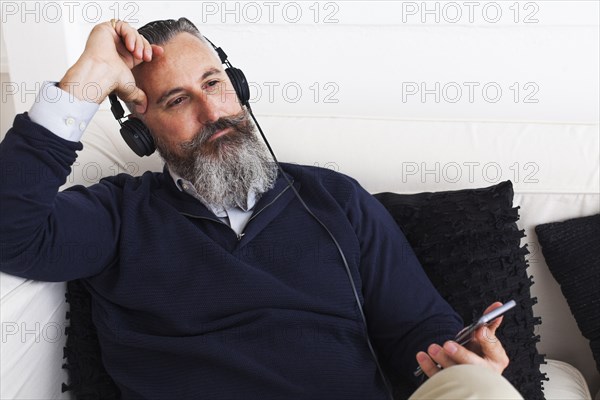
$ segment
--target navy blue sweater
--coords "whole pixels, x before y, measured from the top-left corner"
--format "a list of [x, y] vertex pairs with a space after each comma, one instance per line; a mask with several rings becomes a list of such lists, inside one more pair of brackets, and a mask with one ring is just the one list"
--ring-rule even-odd
[[[58, 281], [84, 278], [93, 299], [93, 316], [98, 332], [106, 368], [127, 398], [185, 399], [190, 398], [301, 398], [370, 399], [385, 398], [386, 393], [365, 340], [365, 332], [344, 266], [330, 237], [301, 205], [281, 175], [274, 188], [261, 197], [241, 239], [197, 200], [178, 190], [168, 173], [146, 173], [140, 177], [117, 175], [88, 188], [80, 186], [61, 192], [57, 190], [66, 180], [81, 144], [63, 140], [28, 119], [27, 114], [19, 115], [0, 147], [1, 187], [1, 271], [35, 280]], [[415, 354], [433, 342], [444, 342], [461, 328], [461, 320], [432, 287], [400, 230], [384, 208], [352, 179], [331, 170], [284, 164], [284, 169], [308, 205], [335, 235], [347, 258], [369, 325], [369, 334], [388, 372], [410, 378], [416, 365]]]

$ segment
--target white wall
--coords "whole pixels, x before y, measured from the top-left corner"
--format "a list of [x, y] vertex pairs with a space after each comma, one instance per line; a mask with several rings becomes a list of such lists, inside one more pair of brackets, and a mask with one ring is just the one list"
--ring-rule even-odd
[[[234, 64], [243, 69], [251, 82], [256, 112], [272, 114], [343, 115], [410, 119], [536, 121], [592, 123], [598, 120], [598, 1], [476, 2], [368, 2], [364, 1], [332, 2], [74, 2], [61, 6], [56, 2], [10, 2], [4, 1], [2, 21], [5, 26], [12, 80], [19, 85], [19, 92], [9, 97], [16, 101], [18, 111], [26, 109], [35, 96], [26, 92], [45, 79], [59, 79], [65, 69], [78, 58], [93, 22], [118, 16], [138, 26], [152, 19], [188, 16], [212, 40], [225, 48]], [[422, 88], [435, 92], [421, 98]]]
[[5, 133], [11, 125], [15, 114], [13, 101], [7, 97], [4, 98], [5, 89], [10, 81], [10, 78], [8, 72], [8, 60], [4, 43], [4, 35], [0, 33], [0, 86], [2, 89], [2, 96], [0, 114], [0, 137]]
[[[250, 82], [254, 112], [261, 116], [332, 117], [371, 120], [459, 122], [550, 125], [566, 136], [580, 130], [597, 132], [599, 116], [599, 1], [485, 1], [465, 2], [431, 1], [237, 2], [130, 2], [28, 2], [2, 2], [2, 20], [10, 70], [10, 84], [2, 83], [3, 111], [5, 115], [12, 104], [17, 113], [27, 110], [35, 99], [36, 88], [45, 80], [58, 80], [83, 49], [87, 35], [95, 23], [117, 17], [139, 26], [151, 20], [186, 16], [196, 23], [204, 34], [227, 51], [233, 64], [243, 69]], [[423, 172], [438, 168], [436, 184], [443, 179], [443, 167], [458, 161], [465, 180], [446, 181], [446, 187], [492, 183], [481, 168], [475, 179], [468, 179], [470, 162], [501, 167], [501, 179], [513, 179], [519, 192], [600, 192], [600, 174], [579, 174], [578, 165], [567, 168], [538, 147], [530, 147], [544, 138], [531, 136], [522, 152], [509, 161], [495, 160], [492, 142], [485, 153], [474, 154], [468, 159], [455, 159], [453, 155], [444, 157], [445, 149], [438, 146], [411, 160]], [[390, 186], [373, 178], [376, 173], [328, 155], [337, 145], [324, 131], [302, 131], [302, 137], [307, 139], [293, 154], [281, 149], [280, 159], [313, 164], [333, 163], [341, 170], [361, 178], [371, 192]], [[401, 134], [383, 136], [369, 150], [377, 152], [400, 146], [405, 138]], [[397, 191], [419, 191], [427, 180], [417, 174], [392, 188]], [[284, 132], [269, 132], [274, 141], [288, 143], [297, 140]], [[583, 164], [594, 162], [594, 151], [578, 159]], [[557, 183], [552, 177], [566, 172], [570, 176]], [[377, 137], [378, 132], [364, 132], [370, 137]], [[522, 179], [532, 172], [536, 179]], [[578, 142], [570, 142], [576, 152]]]
[[[446, 147], [432, 146], [411, 159], [405, 168], [417, 166], [420, 173], [396, 179], [393, 187], [375, 171], [332, 155], [339, 144], [317, 124], [300, 132], [302, 140], [291, 152], [287, 151], [299, 138], [282, 131], [267, 132], [275, 143], [281, 143], [280, 159], [311, 164], [334, 163], [338, 169], [360, 178], [369, 190], [419, 191], [433, 178], [435, 189], [480, 186], [497, 181], [487, 177], [484, 165], [500, 171], [501, 179], [512, 179], [518, 192], [600, 193], [600, 174], [596, 167], [596, 149], [577, 147], [582, 135], [597, 136], [599, 115], [599, 1], [510, 1], [440, 2], [402, 1], [266, 2], [176, 1], [170, 2], [27, 2], [2, 2], [2, 19], [11, 83], [2, 83], [3, 113], [13, 104], [17, 113], [27, 110], [35, 99], [36, 88], [45, 80], [59, 80], [69, 65], [76, 61], [95, 22], [117, 17], [139, 26], [151, 20], [187, 16], [198, 25], [204, 34], [227, 51], [233, 64], [243, 69], [250, 82], [254, 112], [263, 117], [351, 118], [360, 121], [466, 122], [489, 123], [490, 133], [504, 128], [507, 139], [525, 125], [532, 132], [512, 159], [501, 160], [495, 157], [495, 137], [479, 137], [482, 150], [460, 159], [448, 149], [453, 139], [448, 138]], [[404, 144], [407, 132], [368, 131], [363, 136], [377, 139], [361, 149], [382, 153]], [[564, 151], [581, 154], [576, 165], [564, 165], [538, 143], [557, 137], [572, 137]], [[464, 180], [444, 179], [444, 167], [453, 168], [457, 162]], [[480, 163], [472, 180], [469, 163]]]

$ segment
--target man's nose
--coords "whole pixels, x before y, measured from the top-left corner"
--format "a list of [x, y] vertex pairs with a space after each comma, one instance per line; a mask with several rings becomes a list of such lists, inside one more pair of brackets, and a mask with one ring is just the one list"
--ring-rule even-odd
[[199, 102], [198, 116], [199, 122], [203, 124], [216, 122], [222, 115], [222, 108], [217, 96], [209, 96], [203, 95]]

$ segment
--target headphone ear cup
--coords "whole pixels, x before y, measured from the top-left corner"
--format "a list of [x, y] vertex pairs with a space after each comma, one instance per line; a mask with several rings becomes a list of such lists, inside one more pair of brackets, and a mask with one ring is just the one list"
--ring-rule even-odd
[[155, 150], [154, 140], [145, 124], [139, 118], [130, 118], [121, 125], [120, 133], [123, 138], [130, 148], [140, 157], [151, 155]]
[[225, 70], [233, 86], [239, 100], [242, 105], [247, 106], [250, 96], [249, 86], [245, 76], [241, 70], [234, 67], [230, 67]]

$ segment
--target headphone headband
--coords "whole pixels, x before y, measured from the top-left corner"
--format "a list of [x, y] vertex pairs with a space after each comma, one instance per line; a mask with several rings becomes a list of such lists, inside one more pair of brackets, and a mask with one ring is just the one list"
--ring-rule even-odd
[[205, 36], [202, 37], [213, 47], [213, 48], [217, 53], [221, 61], [221, 63], [227, 65], [228, 67], [232, 67], [231, 66], [228, 61], [228, 57], [224, 50], [223, 51], [221, 47], [218, 47], [211, 41]]

